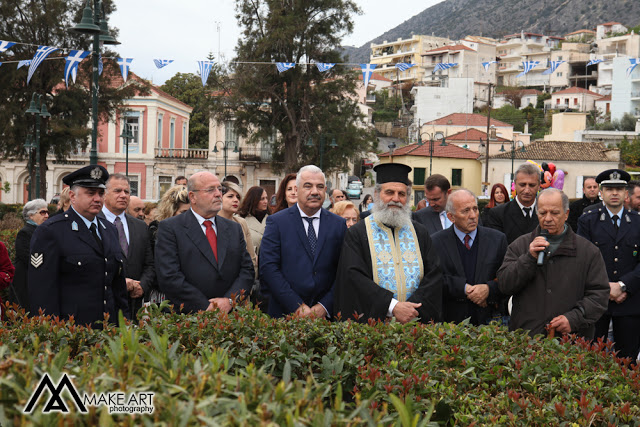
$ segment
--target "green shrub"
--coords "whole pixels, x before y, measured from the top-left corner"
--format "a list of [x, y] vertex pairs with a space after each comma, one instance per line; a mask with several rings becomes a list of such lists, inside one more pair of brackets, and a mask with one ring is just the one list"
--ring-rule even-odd
[[[40, 424], [158, 424], [291, 425], [412, 425], [436, 421], [446, 425], [591, 425], [638, 425], [640, 378], [637, 367], [632, 370], [610, 355], [607, 343], [591, 344], [573, 336], [559, 339], [532, 338], [521, 332], [511, 333], [495, 324], [478, 328], [465, 324], [420, 324], [332, 322], [297, 319], [273, 319], [257, 310], [239, 306], [231, 314], [203, 313], [190, 315], [164, 314], [155, 306], [138, 325], [97, 331], [48, 318], [29, 318], [9, 310], [6, 324], [0, 330], [0, 424]], [[31, 416], [21, 412], [44, 371], [51, 374], [55, 383], [63, 371], [74, 375], [75, 386], [82, 392], [139, 391], [156, 392], [154, 415], [109, 415], [105, 409], [92, 408], [89, 414], [41, 414], [44, 398]]]

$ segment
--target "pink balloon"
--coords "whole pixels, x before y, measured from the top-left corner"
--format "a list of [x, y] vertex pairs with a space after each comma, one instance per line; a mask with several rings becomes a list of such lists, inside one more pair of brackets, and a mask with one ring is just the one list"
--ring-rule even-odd
[[552, 186], [562, 191], [564, 184], [565, 173], [561, 169], [557, 169], [553, 177]]

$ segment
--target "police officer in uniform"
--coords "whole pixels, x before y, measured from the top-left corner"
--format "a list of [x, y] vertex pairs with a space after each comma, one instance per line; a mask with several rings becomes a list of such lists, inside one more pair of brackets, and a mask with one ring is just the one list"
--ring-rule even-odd
[[640, 213], [623, 208], [630, 174], [622, 170], [612, 169], [600, 173], [595, 180], [599, 184], [603, 201], [603, 205], [595, 205], [578, 219], [578, 234], [593, 242], [600, 250], [606, 265], [610, 288], [609, 303], [608, 310], [596, 324], [596, 337], [607, 338], [610, 321], [612, 322], [615, 345], [619, 357], [629, 357], [635, 362], [640, 346]]
[[37, 228], [31, 241], [28, 288], [32, 314], [37, 315], [40, 309], [47, 315], [59, 316], [66, 319], [74, 315], [75, 323], [81, 325], [88, 324], [100, 328], [104, 313], [108, 313], [111, 322], [117, 322], [119, 310], [127, 314], [127, 293], [123, 268], [123, 257], [114, 225], [103, 219], [97, 218], [104, 201], [105, 183], [109, 175], [103, 166], [89, 165], [66, 176], [62, 181], [70, 187], [71, 206], [64, 214], [55, 216]]

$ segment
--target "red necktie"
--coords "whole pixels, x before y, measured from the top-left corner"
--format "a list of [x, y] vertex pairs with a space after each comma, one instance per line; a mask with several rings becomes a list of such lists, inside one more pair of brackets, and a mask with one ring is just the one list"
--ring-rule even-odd
[[470, 242], [471, 238], [467, 233], [464, 237], [464, 243], [467, 250], [471, 249]]
[[208, 220], [204, 220], [204, 224], [206, 228], [206, 236], [212, 249], [216, 261], [218, 260], [217, 245], [217, 237], [215, 232], [212, 226], [212, 221]]

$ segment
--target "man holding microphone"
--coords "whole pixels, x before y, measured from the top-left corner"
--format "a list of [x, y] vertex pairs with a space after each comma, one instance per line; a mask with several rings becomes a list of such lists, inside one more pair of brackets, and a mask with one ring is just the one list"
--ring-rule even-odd
[[506, 295], [513, 295], [513, 308], [511, 313], [510, 330], [525, 329], [532, 335], [541, 334], [548, 328], [559, 334], [575, 333], [586, 338], [594, 338], [595, 323], [606, 310], [609, 296], [609, 287], [605, 264], [597, 247], [583, 237], [576, 235], [566, 222], [569, 214], [569, 199], [561, 190], [550, 188], [539, 193], [536, 204], [539, 224], [534, 231], [517, 238], [508, 248], [504, 261], [497, 274], [499, 290]]

